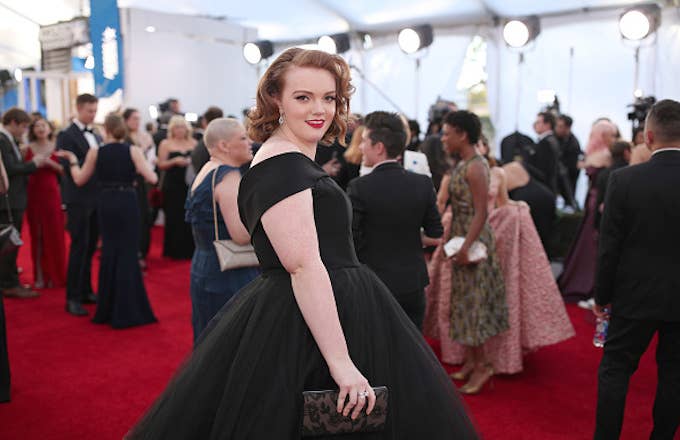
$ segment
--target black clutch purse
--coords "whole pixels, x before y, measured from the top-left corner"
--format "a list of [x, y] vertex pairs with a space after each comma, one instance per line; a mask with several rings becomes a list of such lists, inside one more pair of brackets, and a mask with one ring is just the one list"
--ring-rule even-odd
[[376, 397], [376, 402], [373, 410], [370, 415], [366, 415], [365, 408], [361, 410], [360, 415], [353, 421], [350, 416], [345, 417], [342, 413], [337, 413], [338, 390], [314, 391], [303, 391], [303, 398], [304, 402], [302, 428], [302, 437], [311, 437], [323, 435], [342, 434], [364, 432], [379, 432], [384, 430], [388, 411], [388, 388], [384, 387], [373, 387]]

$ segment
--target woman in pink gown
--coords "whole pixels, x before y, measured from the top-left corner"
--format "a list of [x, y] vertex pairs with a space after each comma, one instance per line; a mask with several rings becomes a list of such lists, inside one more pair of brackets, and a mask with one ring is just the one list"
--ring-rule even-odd
[[[522, 358], [525, 353], [560, 342], [574, 335], [574, 330], [569, 319], [551, 270], [550, 265], [531, 217], [528, 205], [509, 200], [504, 169], [495, 166], [491, 170], [491, 181], [489, 191], [489, 219], [496, 241], [496, 253], [503, 272], [510, 325], [509, 330], [490, 339], [486, 346], [486, 355], [496, 373], [507, 374], [520, 373], [523, 368]], [[440, 341], [443, 362], [451, 364], [460, 364], [464, 359], [464, 348], [449, 337], [451, 264], [446, 258], [441, 244], [434, 252], [428, 268], [431, 283], [426, 289], [426, 311], [424, 329], [426, 335]], [[444, 229], [444, 242], [448, 240], [451, 211], [447, 209], [442, 218]], [[464, 379], [467, 367], [465, 365], [456, 378]], [[445, 200], [445, 195], [440, 194], [437, 200]], [[446, 182], [442, 182], [441, 188], [446, 191]]]

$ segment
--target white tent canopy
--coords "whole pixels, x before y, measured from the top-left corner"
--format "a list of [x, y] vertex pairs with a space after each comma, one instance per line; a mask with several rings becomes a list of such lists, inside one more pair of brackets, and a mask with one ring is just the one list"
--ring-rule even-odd
[[[625, 7], [645, 2], [618, 0], [425, 0], [417, 1], [395, 0], [375, 2], [356, 0], [299, 0], [292, 2], [253, 0], [245, 2], [214, 0], [118, 0], [119, 7], [145, 9], [170, 14], [221, 18], [225, 21], [256, 29], [260, 38], [281, 42], [280, 49], [287, 43], [313, 40], [320, 35], [348, 31], [366, 31], [376, 35], [374, 48], [366, 51], [355, 46], [343, 56], [358, 69], [353, 72], [358, 88], [352, 107], [361, 113], [377, 109], [400, 110], [425, 124], [428, 106], [438, 97], [465, 101], [467, 91], [456, 88], [467, 48], [474, 35], [481, 35], [488, 42], [486, 70], [488, 75], [489, 111], [498, 139], [518, 127], [531, 135], [531, 123], [540, 105], [536, 97], [539, 90], [554, 90], [566, 110], [574, 115], [577, 134], [585, 143], [591, 121], [600, 116], [610, 116], [627, 134], [626, 105], [633, 100], [634, 48], [621, 39], [617, 26], [618, 16]], [[88, 0], [1, 0], [0, 21], [12, 22], [10, 27], [1, 27], [0, 62], [7, 66], [7, 56], [24, 61], [40, 56], [37, 40], [37, 26], [89, 13]], [[680, 85], [675, 79], [680, 75], [680, 62], [675, 54], [680, 53], [680, 13], [678, 7], [666, 7], [657, 36], [642, 44], [639, 85], [645, 94], [680, 99]], [[524, 65], [517, 67], [517, 54], [503, 45], [495, 18], [522, 16], [537, 13], [541, 18], [542, 33], [526, 50]], [[403, 54], [396, 45], [396, 31], [402, 26], [429, 23], [435, 27], [434, 44], [421, 54], [421, 67], [416, 75], [414, 57]], [[202, 111], [200, 105], [210, 105], [210, 95], [195, 101], [194, 111]], [[167, 95], [182, 95], [176, 91], [168, 90]], [[248, 101], [237, 104], [244, 107], [253, 103]], [[36, 38], [26, 38], [33, 31]], [[205, 60], [205, 70], [212, 60]], [[231, 58], [231, 63], [244, 62]], [[250, 80], [254, 89], [255, 75]]]
[[[263, 0], [241, 1], [203, 0], [118, 0], [119, 7], [147, 9], [168, 13], [219, 17], [258, 29], [261, 38], [279, 41], [314, 37], [323, 34], [350, 31], [380, 31], [393, 30], [400, 26], [427, 23], [437, 26], [491, 23], [494, 17], [555, 14], [644, 3], [644, 1], [616, 0], [562, 0], [558, 2], [550, 0], [421, 0], [417, 2], [410, 0], [371, 1], [355, 0], [313, 0], [279, 1]], [[89, 1], [83, 0], [2, 0], [0, 17], [15, 19], [19, 16], [29, 23], [43, 25], [70, 19], [76, 15], [89, 15]]]

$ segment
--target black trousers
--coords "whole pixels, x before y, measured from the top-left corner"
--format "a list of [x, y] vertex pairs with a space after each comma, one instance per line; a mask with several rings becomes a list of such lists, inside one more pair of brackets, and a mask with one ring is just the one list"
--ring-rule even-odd
[[[18, 249], [4, 255], [0, 256], [0, 289], [8, 289], [17, 287], [20, 285], [16, 262], [18, 253]], [[24, 210], [20, 210], [12, 209], [11, 213], [14, 226], [20, 231], [22, 226]], [[0, 224], [10, 224], [8, 211], [4, 210], [0, 212]]]
[[640, 358], [647, 348], [654, 334], [658, 332], [658, 344], [656, 352], [656, 358], [658, 373], [658, 382], [653, 410], [654, 429], [649, 439], [658, 440], [672, 440], [680, 422], [680, 322], [641, 321], [612, 316], [598, 376], [598, 395], [595, 440], [619, 439], [623, 421], [625, 402], [631, 375], [636, 371]]
[[422, 329], [425, 311], [425, 298], [424, 289], [420, 289], [416, 291], [400, 294], [395, 294], [395, 298], [399, 303], [404, 311], [420, 331]]
[[67, 205], [67, 229], [71, 238], [67, 274], [66, 301], [82, 301], [88, 295], [93, 293], [91, 278], [91, 267], [92, 259], [97, 247], [99, 232], [97, 213], [96, 208], [79, 205]]
[[6, 320], [2, 295], [0, 292], [0, 403], [10, 401], [10, 373], [8, 353], [6, 337]]

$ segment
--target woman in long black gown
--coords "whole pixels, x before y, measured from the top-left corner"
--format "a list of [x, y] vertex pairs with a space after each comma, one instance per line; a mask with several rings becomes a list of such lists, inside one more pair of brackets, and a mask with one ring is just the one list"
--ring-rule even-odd
[[194, 245], [191, 227], [185, 220], [185, 211], [184, 206], [188, 191], [188, 186], [186, 176], [187, 167], [191, 163], [190, 156], [197, 142], [191, 136], [191, 128], [182, 116], [176, 115], [171, 118], [168, 125], [168, 138], [162, 141], [159, 146], [158, 159], [158, 168], [164, 171], [161, 190], [163, 195], [162, 199], [165, 221], [163, 255], [174, 259], [191, 259], [194, 251]]
[[378, 277], [358, 261], [352, 243], [349, 199], [333, 180], [313, 161], [318, 140], [343, 139], [350, 95], [349, 68], [342, 57], [296, 48], [285, 51], [269, 68], [260, 83], [256, 108], [251, 114], [250, 137], [264, 143], [241, 183], [238, 199], [240, 216], [250, 233], [264, 273], [240, 291], [211, 322], [193, 353], [149, 412], [128, 435], [128, 439], [300, 439], [303, 391], [339, 388], [338, 411], [354, 417], [373, 406], [375, 398], [371, 385], [389, 387], [389, 406], [385, 431], [328, 437], [335, 439], [469, 439], [478, 437], [451, 382], [420, 333]]
[[85, 184], [96, 170], [98, 181], [101, 186], [98, 208], [99, 226], [102, 239], [102, 248], [99, 274], [97, 307], [93, 322], [110, 324], [113, 328], [123, 328], [157, 322], [148, 300], [138, 260], [140, 228], [140, 218], [137, 201], [137, 197], [133, 184], [138, 173], [153, 185], [158, 178], [148, 165], [142, 153], [138, 148], [122, 142], [126, 135], [126, 130], [122, 116], [110, 113], [105, 119], [106, 143], [98, 149], [90, 149], [81, 169], [75, 156], [72, 152], [65, 151], [58, 153], [69, 160], [74, 182], [79, 186]]

